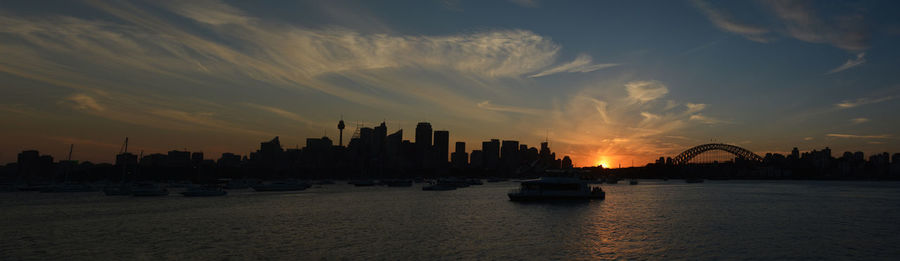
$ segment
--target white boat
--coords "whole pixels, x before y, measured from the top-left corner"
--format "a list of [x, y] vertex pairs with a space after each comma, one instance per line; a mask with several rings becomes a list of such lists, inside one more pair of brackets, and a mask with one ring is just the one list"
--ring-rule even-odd
[[167, 196], [169, 193], [168, 189], [161, 185], [153, 183], [139, 183], [134, 185], [131, 189], [131, 195], [137, 197], [160, 196]]
[[260, 184], [252, 186], [254, 190], [259, 192], [276, 191], [295, 191], [304, 190], [310, 187], [310, 185], [306, 183], [293, 181], [278, 181], [273, 183], [265, 184]]
[[508, 197], [513, 201], [557, 200], [580, 200], [601, 199], [605, 199], [605, 192], [599, 187], [593, 187], [586, 181], [574, 178], [564, 177], [542, 177], [541, 179], [521, 181], [521, 188], [512, 191], [508, 193]]
[[187, 197], [204, 197], [219, 196], [223, 196], [228, 193], [220, 187], [216, 186], [197, 186], [195, 187], [190, 187], [185, 191], [180, 193]]

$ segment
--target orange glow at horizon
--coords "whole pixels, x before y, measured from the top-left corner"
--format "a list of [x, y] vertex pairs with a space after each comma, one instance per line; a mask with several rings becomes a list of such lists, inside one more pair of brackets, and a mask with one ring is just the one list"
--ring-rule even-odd
[[603, 157], [602, 157], [598, 159], [597, 160], [594, 165], [597, 166], [601, 166], [604, 168], [610, 168], [610, 163]]

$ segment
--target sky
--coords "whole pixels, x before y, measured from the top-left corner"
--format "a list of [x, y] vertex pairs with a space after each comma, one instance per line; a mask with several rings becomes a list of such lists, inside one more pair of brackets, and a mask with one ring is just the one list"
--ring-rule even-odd
[[160, 153], [176, 149], [204, 152], [212, 160], [227, 151], [246, 155], [277, 135], [285, 147], [303, 147], [306, 138], [327, 136], [337, 141], [337, 121], [342, 117], [347, 123], [346, 141], [356, 128], [386, 123], [390, 133], [403, 128], [404, 138], [413, 141], [416, 122], [429, 121], [435, 130], [449, 130], [451, 142], [465, 141], [470, 152], [488, 139], [517, 140], [532, 147], [547, 139], [558, 156], [569, 155], [577, 166], [604, 165], [608, 167], [642, 165], [662, 156], [672, 157], [693, 146], [713, 142], [733, 144], [761, 154], [831, 148], [838, 157], [843, 151], [900, 152], [900, 47], [900, 3], [893, 1], [461, 1], [200, 1], [4, 1], [0, 6], [0, 162], [13, 162], [21, 150], [35, 149], [63, 160], [74, 143], [73, 159], [111, 163], [127, 135], [131, 152]]

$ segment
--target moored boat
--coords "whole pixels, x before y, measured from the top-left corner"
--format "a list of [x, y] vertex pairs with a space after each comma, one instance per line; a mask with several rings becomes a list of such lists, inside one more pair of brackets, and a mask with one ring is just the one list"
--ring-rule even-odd
[[45, 193], [58, 193], [79, 192], [87, 192], [96, 191], [90, 185], [79, 183], [65, 183], [63, 184], [51, 185], [40, 190], [40, 192]]
[[167, 196], [169, 193], [168, 189], [161, 185], [153, 183], [139, 183], [131, 188], [131, 195], [137, 197], [142, 197], [163, 196]]
[[413, 184], [413, 180], [405, 179], [390, 179], [388, 180], [382, 180], [381, 183], [384, 184], [389, 187], [411, 187]]
[[187, 197], [204, 197], [219, 196], [223, 196], [228, 193], [220, 187], [216, 186], [199, 186], [197, 187], [190, 187], [185, 191], [180, 193]]
[[423, 187], [422, 190], [425, 191], [441, 191], [454, 190], [458, 188], [458, 187], [452, 184], [444, 183], [435, 183], [437, 184], [428, 185]]
[[294, 181], [277, 181], [272, 183], [264, 184], [259, 184], [252, 186], [253, 190], [260, 192], [283, 191], [299, 191], [304, 190], [310, 187], [310, 185], [306, 183]]

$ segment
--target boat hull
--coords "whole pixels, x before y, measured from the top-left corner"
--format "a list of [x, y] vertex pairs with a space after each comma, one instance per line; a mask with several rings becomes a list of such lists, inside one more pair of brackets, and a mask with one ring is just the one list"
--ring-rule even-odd
[[585, 200], [601, 200], [605, 199], [605, 193], [586, 195], [527, 195], [515, 193], [508, 193], [508, 196], [511, 201], [549, 201], [566, 200], [570, 201]]
[[308, 188], [308, 186], [254, 186], [253, 189], [258, 192], [269, 192], [290, 191], [300, 191], [304, 190]]
[[132, 192], [132, 196], [139, 197], [154, 197], [167, 196], [169, 195], [169, 191], [165, 190], [161, 191], [134, 191]]
[[200, 191], [196, 192], [192, 191], [188, 191], [180, 193], [186, 197], [206, 197], [223, 196], [227, 195], [227, 191]]

